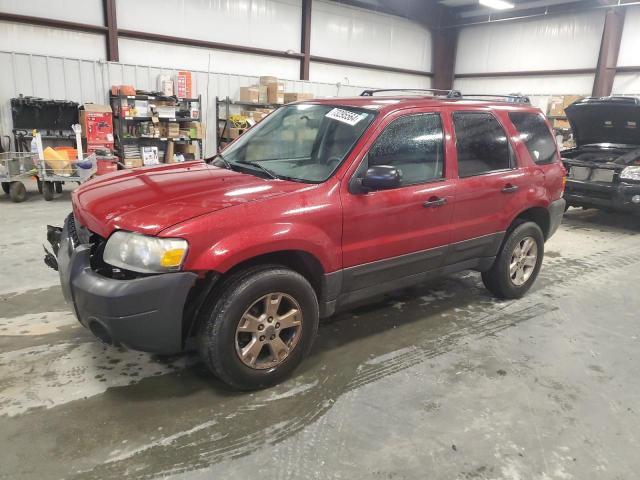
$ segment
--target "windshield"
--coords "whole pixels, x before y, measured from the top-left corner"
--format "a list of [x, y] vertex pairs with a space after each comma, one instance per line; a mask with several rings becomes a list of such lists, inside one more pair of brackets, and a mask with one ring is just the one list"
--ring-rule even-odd
[[314, 183], [326, 181], [338, 167], [373, 120], [376, 113], [360, 109], [310, 104], [296, 104], [280, 108], [242, 136], [224, 152], [224, 160], [233, 166], [240, 164], [256, 166], [256, 172], [265, 172], [274, 177]]

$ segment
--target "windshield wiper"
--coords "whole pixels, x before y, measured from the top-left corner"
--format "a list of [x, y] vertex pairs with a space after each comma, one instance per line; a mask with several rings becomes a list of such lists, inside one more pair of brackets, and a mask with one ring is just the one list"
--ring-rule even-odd
[[253, 166], [258, 168], [268, 175], [273, 179], [279, 179], [280, 177], [274, 172], [260, 164], [256, 162], [248, 161], [243, 161], [241, 162], [237, 162], [241, 164]]
[[214, 155], [213, 160], [220, 159], [226, 169], [233, 170], [231, 163], [227, 160], [224, 157], [221, 153], [217, 153], [219, 154]]

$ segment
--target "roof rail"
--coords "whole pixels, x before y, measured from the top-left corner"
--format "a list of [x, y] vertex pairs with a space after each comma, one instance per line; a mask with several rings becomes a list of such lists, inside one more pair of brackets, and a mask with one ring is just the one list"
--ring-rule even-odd
[[372, 89], [364, 90], [360, 96], [372, 96], [376, 93], [391, 92], [406, 92], [423, 93], [427, 93], [434, 94], [434, 96], [443, 96], [447, 98], [461, 98], [462, 96], [461, 92], [457, 90], [428, 89], [413, 89], [400, 88], [396, 89]]
[[463, 94], [462, 99], [471, 97], [481, 99], [489, 99], [507, 102], [508, 103], [518, 103], [531, 104], [530, 97], [520, 94], [501, 95], [483, 94]]

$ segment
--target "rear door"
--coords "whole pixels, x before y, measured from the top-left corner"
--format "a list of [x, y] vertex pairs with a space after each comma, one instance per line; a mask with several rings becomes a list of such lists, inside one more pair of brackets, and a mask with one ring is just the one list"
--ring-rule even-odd
[[397, 113], [386, 119], [364, 149], [356, 171], [352, 171], [347, 180], [363, 174], [368, 167], [375, 165], [390, 165], [402, 170], [403, 180], [399, 188], [361, 193], [351, 193], [345, 184], [343, 191], [343, 262], [345, 269], [343, 290], [352, 291], [430, 270], [441, 265], [445, 246], [450, 242], [450, 223], [452, 219], [455, 181], [448, 173], [445, 134], [441, 112], [412, 110]]
[[497, 115], [492, 111], [485, 110], [473, 111], [457, 110], [451, 112], [455, 138], [458, 175], [459, 179], [456, 191], [456, 203], [453, 215], [452, 236], [453, 248], [446, 263], [452, 264], [483, 257], [490, 257], [496, 254], [508, 225], [522, 203], [522, 198], [526, 193], [527, 180], [525, 172], [518, 168], [517, 156], [506, 129]]
[[[555, 138], [547, 121], [541, 112], [519, 111], [512, 111], [507, 114], [516, 131], [517, 138], [523, 145], [521, 156], [527, 156], [529, 160], [527, 168], [531, 169], [536, 173], [541, 173], [544, 177], [544, 181], [538, 194], [546, 197], [540, 201], [554, 200], [560, 198], [564, 187], [564, 180], [565, 172], [560, 159]], [[537, 179], [540, 175], [533, 175]]]

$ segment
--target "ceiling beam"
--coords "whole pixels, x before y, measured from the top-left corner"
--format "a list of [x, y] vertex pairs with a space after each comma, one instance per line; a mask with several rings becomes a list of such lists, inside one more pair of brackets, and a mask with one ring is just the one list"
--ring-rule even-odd
[[5, 21], [24, 24], [78, 31], [88, 33], [103, 34], [107, 32], [107, 27], [102, 25], [96, 25], [46, 18], [0, 12], [0, 21]]

